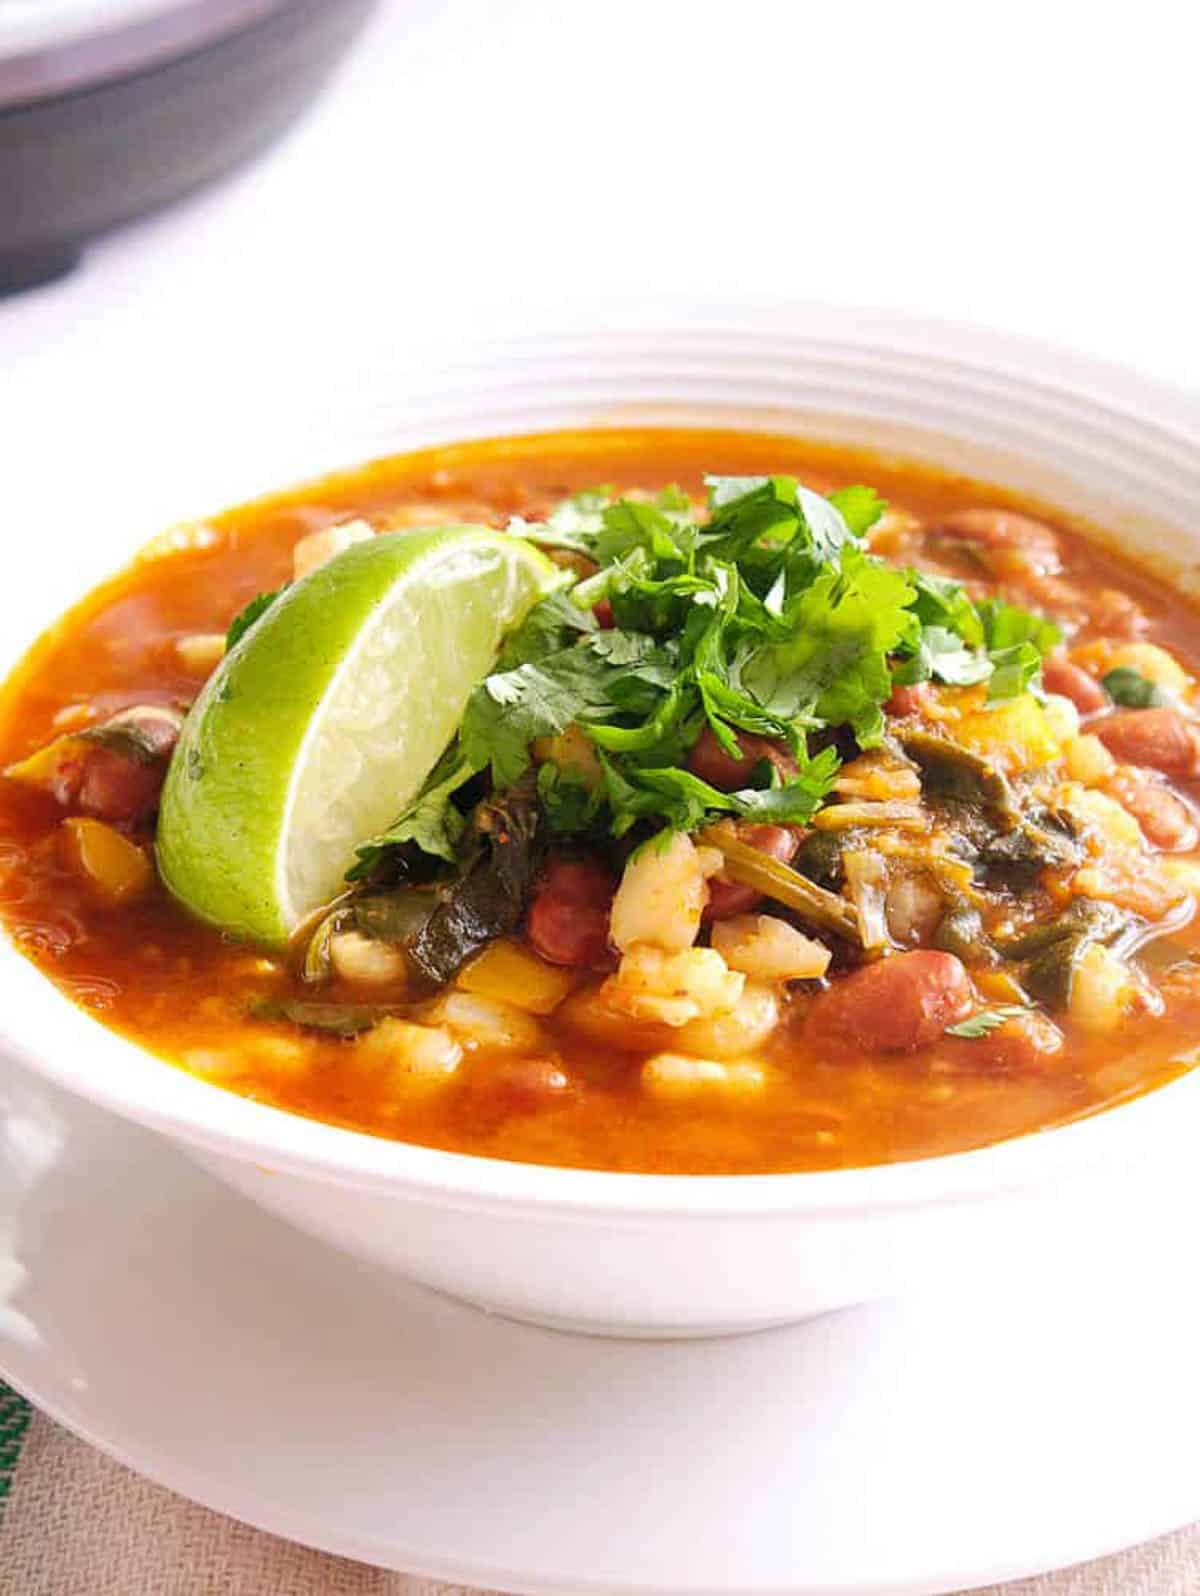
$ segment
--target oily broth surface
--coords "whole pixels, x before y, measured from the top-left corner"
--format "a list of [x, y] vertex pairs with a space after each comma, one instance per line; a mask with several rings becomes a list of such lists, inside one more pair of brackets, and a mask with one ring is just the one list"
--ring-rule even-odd
[[[802, 1050], [796, 1026], [783, 1025], [765, 1051], [783, 1077], [753, 1101], [655, 1102], [639, 1089], [635, 1060], [558, 1034], [555, 1043], [578, 1086], [562, 1103], [532, 1109], [489, 1086], [486, 1059], [477, 1059], [447, 1088], [398, 1094], [355, 1045], [248, 1019], [254, 998], [283, 996], [299, 984], [280, 965], [193, 922], [158, 889], [131, 908], [101, 909], [60, 859], [55, 803], [10, 781], [0, 784], [0, 912], [12, 938], [69, 996], [148, 1049], [245, 1095], [329, 1122], [421, 1144], [517, 1160], [608, 1169], [702, 1173], [785, 1171], [865, 1165], [963, 1150], [1075, 1118], [1160, 1083], [1187, 1066], [1173, 1061], [1200, 1031], [1200, 995], [1175, 995], [1163, 1020], [1145, 1020], [1109, 1040], [1068, 1035], [1068, 1046], [1036, 1075], [980, 1074], [968, 1043], [951, 1041], [914, 1056], [825, 1062]], [[348, 512], [376, 516], [404, 506], [430, 505], [433, 520], [534, 518], [568, 492], [604, 482], [626, 490], [671, 482], [698, 491], [703, 472], [788, 471], [821, 488], [862, 480], [919, 517], [979, 503], [1029, 508], [1018, 496], [931, 470], [786, 437], [728, 432], [642, 430], [499, 440], [383, 461], [216, 517], [199, 544], [141, 560], [90, 596], [37, 644], [0, 696], [0, 763], [15, 761], [57, 735], [56, 716], [73, 704], [98, 703], [110, 713], [130, 703], [193, 697], [201, 681], [181, 671], [173, 641], [189, 632], [222, 630], [249, 598], [288, 579], [295, 540]], [[1108, 549], [1066, 529], [1061, 519], [1033, 508], [1061, 529], [1065, 578], [1128, 592], [1151, 618], [1147, 639], [1167, 644], [1195, 671], [1196, 609]], [[322, 994], [334, 1002], [362, 997], [335, 985]], [[1187, 930], [1176, 940], [1200, 947], [1200, 931]]]

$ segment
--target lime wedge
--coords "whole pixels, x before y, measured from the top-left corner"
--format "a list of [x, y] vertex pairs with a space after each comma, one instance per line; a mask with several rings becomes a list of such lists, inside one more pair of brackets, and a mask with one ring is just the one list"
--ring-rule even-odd
[[470, 692], [492, 666], [501, 639], [556, 580], [556, 568], [528, 543], [485, 527], [452, 526], [382, 535], [351, 546], [287, 590], [230, 651], [189, 712], [164, 788], [157, 837], [159, 870], [170, 891], [197, 916], [236, 936], [280, 946], [303, 919], [339, 891], [358, 844], [390, 824], [414, 796], [457, 728]]

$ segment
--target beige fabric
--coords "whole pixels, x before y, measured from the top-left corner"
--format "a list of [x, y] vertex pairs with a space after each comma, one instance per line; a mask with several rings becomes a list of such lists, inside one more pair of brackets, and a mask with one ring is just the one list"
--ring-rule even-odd
[[[132, 1474], [40, 1416], [35, 1416], [27, 1437], [0, 1533], [0, 1596], [463, 1596], [457, 1588], [377, 1570], [303, 1549], [202, 1509]], [[1200, 1591], [1200, 1526], [1127, 1553], [1053, 1576], [991, 1588], [975, 1596], [1196, 1596]]]

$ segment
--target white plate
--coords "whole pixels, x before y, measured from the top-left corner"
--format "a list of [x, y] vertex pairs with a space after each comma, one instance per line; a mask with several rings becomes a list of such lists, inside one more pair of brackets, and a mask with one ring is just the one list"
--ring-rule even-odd
[[1091, 1557], [1200, 1517], [1193, 1444], [1200, 1427], [1200, 1386], [1193, 1374], [1200, 1313], [1184, 1220], [1195, 1208], [1194, 1190], [1167, 1192], [1179, 1230], [1149, 1229], [1132, 1192], [1118, 1192], [1097, 1230], [1096, 1255], [1060, 1258], [1039, 1293], [995, 1291], [971, 1300], [925, 1298], [845, 1312], [789, 1330], [705, 1343], [604, 1342], [516, 1326], [400, 1283], [313, 1242], [234, 1197], [164, 1141], [0, 1063], [0, 1361], [6, 1377], [62, 1423], [141, 1472], [210, 1506], [287, 1537], [392, 1568], [519, 1592], [938, 1593]]

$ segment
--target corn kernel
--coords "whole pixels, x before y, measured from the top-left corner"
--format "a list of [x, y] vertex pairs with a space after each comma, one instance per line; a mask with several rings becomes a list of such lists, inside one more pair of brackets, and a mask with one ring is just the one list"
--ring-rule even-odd
[[195, 674], [209, 674], [221, 661], [225, 652], [225, 633], [195, 633], [178, 638], [175, 643], [175, 652], [184, 669]]
[[447, 1029], [416, 1024], [389, 1015], [355, 1043], [357, 1052], [383, 1064], [397, 1080], [420, 1078], [432, 1081], [447, 1078], [455, 1072], [462, 1060], [463, 1049]]
[[761, 1065], [751, 1060], [721, 1061], [665, 1052], [653, 1056], [644, 1063], [641, 1073], [642, 1085], [661, 1095], [689, 1094], [699, 1091], [712, 1091], [746, 1093], [760, 1091], [765, 1084], [765, 1073]]
[[355, 543], [368, 540], [374, 536], [374, 529], [365, 520], [358, 519], [308, 535], [298, 541], [293, 550], [293, 578], [298, 581]]

